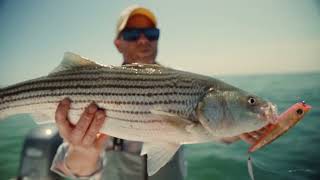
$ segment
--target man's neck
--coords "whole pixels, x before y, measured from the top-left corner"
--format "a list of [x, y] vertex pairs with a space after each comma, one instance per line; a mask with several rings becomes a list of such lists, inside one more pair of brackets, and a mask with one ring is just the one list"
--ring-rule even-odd
[[139, 63], [140, 64], [157, 64], [155, 60], [124, 60], [122, 64], [122, 65], [127, 64]]

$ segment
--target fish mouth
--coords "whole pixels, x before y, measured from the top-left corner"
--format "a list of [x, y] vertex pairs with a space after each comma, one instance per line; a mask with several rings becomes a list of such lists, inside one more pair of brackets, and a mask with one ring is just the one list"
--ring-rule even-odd
[[262, 113], [258, 115], [259, 117], [259, 119], [263, 120], [269, 122], [267, 123], [275, 124], [277, 123], [277, 119], [278, 115], [277, 111], [277, 107], [271, 103], [268, 103], [267, 105], [260, 108], [261, 112]]

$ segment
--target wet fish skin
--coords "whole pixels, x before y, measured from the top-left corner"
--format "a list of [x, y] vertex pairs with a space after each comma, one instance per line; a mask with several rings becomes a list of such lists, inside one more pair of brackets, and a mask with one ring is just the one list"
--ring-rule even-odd
[[[148, 120], [154, 116], [150, 110], [156, 110], [166, 112], [182, 118], [192, 122], [199, 122], [199, 116], [202, 117], [203, 122], [208, 121], [208, 125], [207, 129], [216, 136], [231, 136], [261, 127], [276, 113], [271, 103], [251, 94], [213, 78], [196, 74], [180, 71], [155, 65], [131, 65], [119, 67], [107, 66], [102, 66], [74, 54], [67, 53], [62, 64], [55, 69], [55, 71], [47, 76], [21, 83], [1, 89], [0, 94], [0, 118], [19, 113], [29, 113], [44, 118], [40, 123], [53, 122], [54, 114], [57, 105], [64, 97], [68, 97], [73, 101], [70, 113], [70, 120], [75, 124], [82, 111], [90, 102], [95, 101], [99, 106], [108, 110], [108, 123], [110, 126], [114, 122], [128, 124], [128, 122], [141, 123]], [[249, 105], [248, 103], [248, 98], [255, 98], [255, 105]], [[258, 119], [263, 116], [262, 120]]]
[[[53, 123], [55, 111], [58, 104], [64, 97], [69, 97], [72, 101], [69, 117], [70, 121], [75, 124], [86, 106], [94, 100], [99, 107], [107, 109], [108, 117], [100, 132], [124, 139], [146, 142], [142, 150], [150, 156], [161, 156], [152, 159], [164, 159], [161, 163], [148, 160], [151, 168], [147, 173], [153, 174], [172, 157], [181, 144], [188, 144], [214, 141], [224, 137], [234, 136], [261, 128], [274, 118], [276, 112], [274, 106], [270, 102], [216, 79], [209, 77], [155, 65], [142, 65], [137, 64], [118, 67], [110, 66], [103, 66], [74, 54], [66, 53], [63, 62], [49, 75], [0, 89], [0, 119], [19, 113], [27, 113], [32, 115], [37, 123]], [[164, 153], [153, 153], [156, 147], [163, 149]]]

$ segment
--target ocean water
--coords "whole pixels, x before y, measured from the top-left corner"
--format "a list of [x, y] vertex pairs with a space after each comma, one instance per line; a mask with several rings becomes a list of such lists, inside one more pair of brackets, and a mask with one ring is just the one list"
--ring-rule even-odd
[[[313, 180], [320, 179], [320, 77], [320, 73], [305, 73], [301, 74], [258, 75], [224, 76], [218, 78], [224, 81], [269, 100], [276, 104], [280, 113], [298, 101], [304, 100], [309, 104], [314, 108], [292, 129], [271, 144], [252, 154], [255, 180], [267, 180], [271, 179], [284, 180]], [[247, 150], [249, 145], [241, 141], [228, 145], [212, 143], [192, 145], [186, 145], [185, 150], [188, 167], [188, 180], [248, 180], [249, 176], [247, 170]], [[0, 179], [8, 179], [16, 176], [18, 170], [20, 155], [25, 135], [36, 126], [29, 116], [18, 115], [1, 122], [0, 123]]]
[[[306, 74], [264, 75], [237, 76], [219, 77], [224, 81], [265, 98], [271, 101], [277, 105], [279, 112], [282, 112], [293, 104], [299, 101], [304, 100], [313, 107], [311, 111], [297, 125], [271, 144], [259, 150], [252, 154], [254, 174], [256, 180], [268, 180], [272, 179], [283, 180], [320, 180], [320, 73], [304, 73]], [[189, 173], [188, 180], [207, 180], [211, 179], [218, 180], [250, 180], [247, 169], [247, 156], [246, 152], [249, 146], [245, 143], [240, 141], [229, 145], [213, 144], [189, 145], [186, 149]]]

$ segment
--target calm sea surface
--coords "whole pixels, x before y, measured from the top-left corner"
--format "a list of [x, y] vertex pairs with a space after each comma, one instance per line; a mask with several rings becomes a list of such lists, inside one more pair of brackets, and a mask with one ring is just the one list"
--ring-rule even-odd
[[[280, 113], [298, 101], [304, 100], [314, 108], [306, 116], [306, 117], [287, 133], [268, 146], [252, 154], [254, 170], [256, 180], [268, 180], [272, 179], [283, 180], [312, 180], [320, 179], [320, 77], [320, 73], [306, 73], [302, 74], [268, 75], [232, 76], [225, 76], [218, 78], [271, 101], [277, 104]], [[246, 154], [249, 145], [241, 141], [229, 145], [217, 144], [212, 143], [208, 144], [190, 145], [186, 146], [185, 151], [188, 164], [188, 180], [249, 180], [247, 169]], [[23, 143], [24, 137], [32, 128], [37, 127], [29, 116], [18, 115], [1, 122], [0, 123], [0, 179], [8, 179], [17, 175], [20, 153]]]

